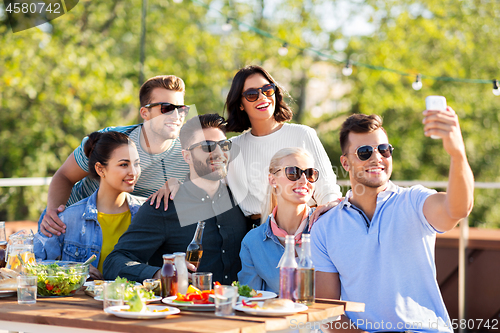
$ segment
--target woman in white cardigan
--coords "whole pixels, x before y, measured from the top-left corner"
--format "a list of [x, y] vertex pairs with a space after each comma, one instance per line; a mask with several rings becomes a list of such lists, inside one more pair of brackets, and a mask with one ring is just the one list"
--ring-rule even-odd
[[229, 163], [228, 182], [230, 188], [244, 213], [254, 224], [258, 225], [268, 183], [268, 167], [272, 157], [276, 152], [283, 148], [298, 147], [302, 148], [309, 152], [314, 158], [314, 163], [319, 170], [321, 176], [317, 183], [313, 197], [318, 205], [325, 205], [324, 209], [317, 209], [315, 219], [319, 214], [337, 204], [341, 194], [340, 188], [336, 183], [336, 176], [333, 170], [329, 159], [314, 129], [304, 125], [286, 123], [292, 119], [293, 112], [283, 99], [283, 90], [267, 71], [259, 66], [248, 66], [239, 70], [233, 79], [231, 87], [226, 100], [225, 107], [228, 113], [227, 124], [227, 132], [244, 132], [240, 135], [232, 138], [233, 147], [240, 150], [237, 156]]

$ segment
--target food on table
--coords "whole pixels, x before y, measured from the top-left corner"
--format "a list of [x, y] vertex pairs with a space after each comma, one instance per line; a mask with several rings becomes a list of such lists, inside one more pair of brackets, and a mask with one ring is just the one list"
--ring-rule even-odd
[[247, 285], [242, 285], [237, 281], [235, 281], [230, 285], [238, 287], [238, 292], [240, 296], [247, 297], [262, 297], [262, 293], [256, 293], [258, 292]]
[[143, 312], [148, 311], [148, 309], [143, 300], [139, 291], [140, 290], [136, 288], [134, 291], [132, 298], [128, 301], [129, 307], [129, 312]]
[[294, 302], [288, 299], [268, 299], [267, 301], [261, 302], [255, 303], [257, 302], [247, 302], [244, 300], [242, 300], [242, 305], [246, 307], [265, 310], [292, 310], [296, 307], [295, 306]]
[[135, 282], [128, 281], [126, 278], [117, 277], [113, 283], [121, 284], [121, 283], [125, 284], [124, 299], [126, 301], [130, 301], [133, 297], [137, 290], [140, 295], [142, 299], [154, 299], [155, 297], [154, 293], [139, 285], [135, 285]]
[[153, 292], [156, 296], [160, 296], [161, 294], [161, 280], [159, 279], [145, 279], [143, 282], [143, 286], [148, 290], [153, 291]]
[[13, 270], [6, 268], [0, 268], [0, 290], [4, 291], [7, 290], [13, 290], [11, 291], [17, 290], [17, 278], [20, 274], [17, 272]]
[[214, 290], [205, 290], [203, 291], [197, 288], [192, 285], [188, 287], [187, 293], [184, 295], [180, 293], [177, 293], [176, 297], [173, 301], [174, 303], [187, 304], [213, 304], [213, 300], [212, 302], [209, 296], [214, 294]]
[[89, 272], [89, 267], [76, 262], [60, 261], [56, 261], [49, 263], [27, 264], [26, 267], [28, 274], [37, 274], [37, 291], [40, 296], [67, 296], [76, 293], [82, 286], [86, 280]]

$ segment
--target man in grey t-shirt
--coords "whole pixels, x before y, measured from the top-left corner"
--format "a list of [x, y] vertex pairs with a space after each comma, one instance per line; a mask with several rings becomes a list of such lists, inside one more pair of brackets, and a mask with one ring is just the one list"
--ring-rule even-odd
[[[151, 78], [142, 85], [139, 95], [141, 107], [140, 114], [145, 121], [141, 124], [118, 127], [108, 127], [100, 131], [117, 131], [125, 133], [135, 142], [139, 152], [142, 173], [132, 194], [146, 198], [156, 192], [165, 184], [166, 180], [173, 177], [182, 180], [190, 170], [182, 156], [180, 144], [178, 139], [179, 131], [190, 108], [184, 105], [185, 85], [182, 79], [173, 75], [163, 75]], [[98, 182], [88, 177], [88, 160], [83, 151], [83, 146], [87, 138], [83, 138], [81, 145], [72, 153], [54, 175], [49, 188], [46, 212], [40, 217], [39, 228], [42, 233], [49, 237], [53, 234], [58, 235], [65, 232], [65, 225], [59, 218], [57, 214], [63, 211], [65, 207], [91, 195], [99, 186]]]

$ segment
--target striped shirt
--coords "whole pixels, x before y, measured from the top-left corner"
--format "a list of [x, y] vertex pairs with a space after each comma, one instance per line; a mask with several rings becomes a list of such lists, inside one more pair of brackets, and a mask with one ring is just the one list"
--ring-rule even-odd
[[[148, 197], [159, 189], [169, 178], [174, 177], [182, 181], [189, 172], [189, 166], [185, 161], [181, 153], [182, 149], [179, 139], [175, 139], [170, 147], [165, 151], [159, 154], [150, 154], [141, 147], [140, 142], [140, 137], [142, 128], [142, 124], [137, 124], [129, 126], [109, 127], [100, 130], [99, 132], [117, 131], [128, 135], [132, 141], [136, 144], [140, 160], [141, 174], [132, 194], [141, 197]], [[99, 186], [99, 181], [87, 176], [74, 185], [69, 199], [66, 206], [69, 206], [89, 196], [97, 190]], [[82, 141], [81, 145], [74, 150], [74, 156], [77, 163], [84, 172], [89, 172], [88, 163], [88, 159], [84, 152], [83, 146], [89, 137], [85, 137]]]

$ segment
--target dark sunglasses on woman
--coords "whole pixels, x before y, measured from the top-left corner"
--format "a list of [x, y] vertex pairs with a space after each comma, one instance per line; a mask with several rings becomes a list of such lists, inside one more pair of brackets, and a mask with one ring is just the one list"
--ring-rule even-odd
[[293, 166], [289, 166], [287, 167], [281, 168], [274, 172], [274, 174], [282, 170], [284, 170], [285, 175], [288, 179], [292, 181], [296, 181], [300, 179], [303, 173], [304, 174], [305, 174], [306, 179], [311, 183], [313, 183], [317, 181], [319, 177], [319, 170], [318, 170], [314, 168], [300, 169], [299, 167]]
[[377, 150], [383, 157], [388, 158], [392, 156], [392, 153], [394, 149], [391, 144], [381, 144], [375, 147], [368, 145], [364, 145], [357, 148], [355, 154], [361, 162], [370, 159], [375, 150]]
[[143, 107], [147, 108], [151, 108], [158, 105], [161, 105], [161, 113], [169, 115], [170, 114], [176, 109], [178, 110], [179, 115], [185, 117], [188, 113], [190, 109], [190, 106], [184, 105], [175, 105], [170, 103], [164, 102], [160, 102], [158, 103], [154, 103], [148, 104]]
[[242, 96], [249, 102], [254, 102], [258, 100], [259, 98], [259, 90], [265, 97], [270, 97], [274, 95], [276, 90], [276, 85], [272, 83], [263, 86], [259, 88], [251, 88], [242, 93]]
[[202, 150], [206, 153], [210, 153], [216, 150], [217, 145], [220, 145], [219, 146], [223, 152], [226, 152], [230, 150], [232, 146], [232, 142], [231, 141], [226, 139], [226, 140], [217, 141], [213, 141], [209, 140], [200, 142], [192, 145], [186, 150], [191, 150], [199, 146], [200, 146]]

